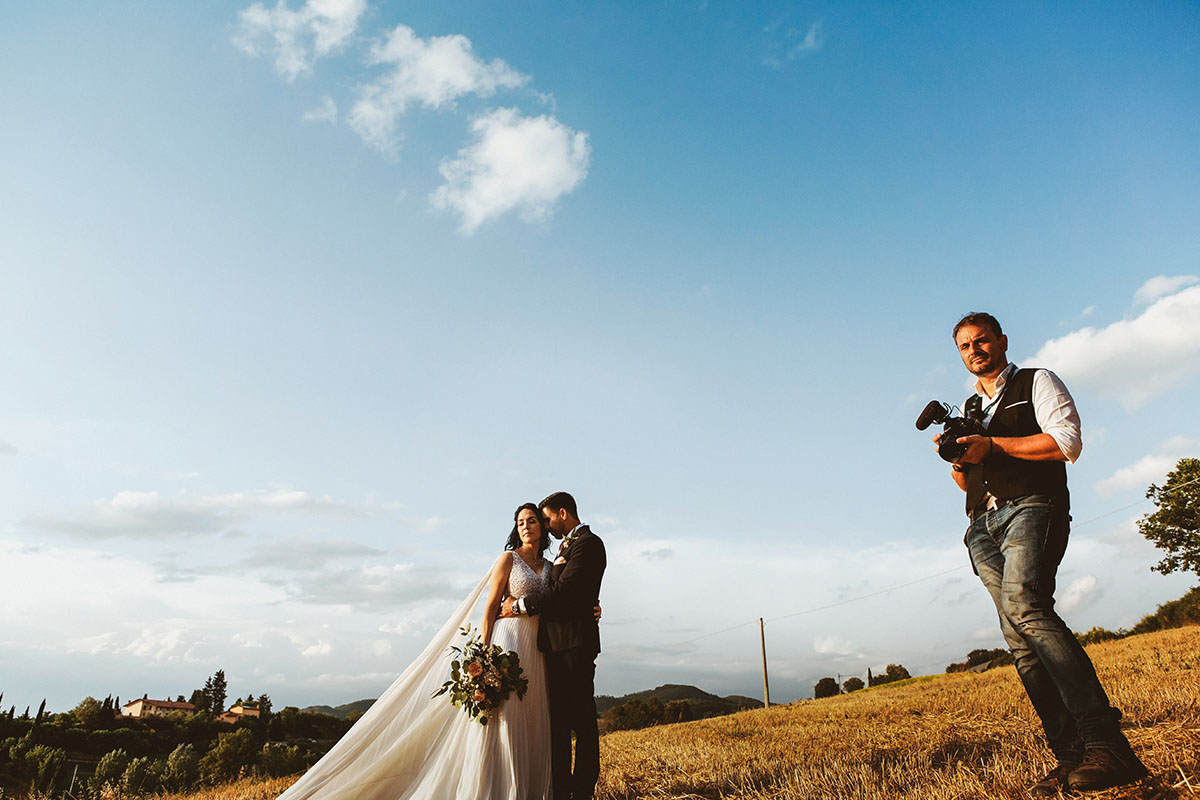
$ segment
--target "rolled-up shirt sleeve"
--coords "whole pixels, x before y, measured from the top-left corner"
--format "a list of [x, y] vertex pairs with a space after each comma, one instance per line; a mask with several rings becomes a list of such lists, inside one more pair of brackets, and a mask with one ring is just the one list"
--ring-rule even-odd
[[1079, 415], [1072, 397], [1061, 380], [1053, 372], [1043, 369], [1038, 369], [1034, 376], [1032, 388], [1032, 397], [1036, 419], [1043, 432], [1049, 434], [1055, 441], [1069, 463], [1073, 463], [1077, 460], [1082, 450], [1081, 425]]

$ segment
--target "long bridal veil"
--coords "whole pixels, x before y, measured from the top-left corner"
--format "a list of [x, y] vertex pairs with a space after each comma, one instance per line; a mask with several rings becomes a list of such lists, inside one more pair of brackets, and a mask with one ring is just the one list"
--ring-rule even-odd
[[407, 800], [473, 797], [487, 781], [484, 776], [496, 771], [494, 748], [485, 746], [484, 727], [449, 702], [447, 696], [431, 697], [449, 677], [451, 657], [447, 649], [459, 639], [459, 629], [469, 622], [479, 622], [476, 612], [488, 583], [486, 577], [443, 625], [431, 642], [337, 744], [277, 800]]

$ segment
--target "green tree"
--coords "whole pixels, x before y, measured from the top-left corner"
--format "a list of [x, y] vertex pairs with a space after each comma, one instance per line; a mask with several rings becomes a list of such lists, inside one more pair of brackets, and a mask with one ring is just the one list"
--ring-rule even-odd
[[302, 771], [306, 765], [304, 757], [297, 746], [291, 746], [281, 743], [269, 743], [263, 746], [259, 760], [259, 772], [269, 777], [280, 777]]
[[214, 716], [222, 714], [225, 710], [225, 704], [227, 697], [227, 681], [223, 670], [218, 670], [206, 681], [203, 691], [208, 700], [207, 708], [210, 714]]
[[195, 785], [199, 776], [199, 757], [194, 746], [188, 742], [177, 746], [168, 756], [162, 777], [162, 784], [169, 790], [178, 792], [186, 790]]
[[1084, 645], [1117, 640], [1129, 634], [1124, 630], [1116, 632], [1098, 626], [1094, 626], [1085, 633], [1081, 634], [1077, 633], [1075, 635], [1080, 644]]
[[1157, 510], [1143, 516], [1138, 525], [1140, 533], [1168, 554], [1152, 570], [1167, 574], [1186, 570], [1200, 575], [1200, 459], [1184, 458], [1179, 461], [1174, 470], [1168, 473], [1165, 484], [1161, 487], [1151, 484], [1145, 496], [1156, 504]]
[[[84, 699], [70, 712], [82, 727], [96, 730], [105, 719], [105, 713], [102, 703], [93, 697], [89, 696]], [[108, 718], [111, 719], [111, 711]]]
[[997, 666], [1014, 663], [1011, 653], [1004, 648], [995, 648], [993, 649], [974, 649], [968, 653], [966, 661], [949, 664], [946, 669], [947, 673], [964, 671], [981, 664], [991, 662], [991, 666]]
[[215, 745], [200, 761], [199, 766], [202, 780], [215, 784], [236, 778], [257, 759], [259, 749], [250, 730], [245, 727], [231, 732], [219, 734]]
[[124, 749], [119, 748], [105, 754], [98, 763], [91, 784], [97, 791], [101, 790], [106, 786], [119, 786], [123, 775], [130, 761], [128, 754]]
[[195, 707], [197, 712], [209, 714], [211, 710], [209, 698], [204, 689], [197, 689], [192, 692], [188, 702]]
[[843, 682], [842, 687], [845, 693], [849, 693], [863, 689], [865, 685], [864, 680], [856, 676], [849, 678]]
[[131, 760], [122, 774], [121, 781], [121, 786], [126, 796], [138, 796], [155, 793], [160, 787], [161, 763], [147, 757], [136, 757]]
[[814, 687], [814, 698], [821, 698], [835, 696], [840, 693], [839, 686], [835, 678], [829, 677], [824, 677], [817, 682]]
[[265, 722], [269, 720], [271, 713], [271, 701], [268, 695], [264, 693], [259, 697], [258, 702], [260, 714], [260, 718]]
[[663, 719], [664, 723], [673, 723], [690, 721], [692, 718], [692, 712], [691, 705], [688, 701], [680, 699], [669, 701], [664, 708]]

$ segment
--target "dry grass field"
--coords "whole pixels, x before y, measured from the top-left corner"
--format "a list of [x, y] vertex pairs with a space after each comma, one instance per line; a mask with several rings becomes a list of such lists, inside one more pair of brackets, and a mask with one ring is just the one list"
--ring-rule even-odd
[[[742, 800], [981, 800], [1029, 797], [1025, 787], [1054, 764], [1036, 732], [1037, 722], [1011, 665], [980, 674], [961, 673], [917, 679], [832, 698], [806, 701], [707, 720], [605, 735], [601, 741], [603, 770], [597, 796], [600, 800], [734, 798]], [[1151, 771], [1151, 778], [1139, 785], [1087, 794], [1102, 800], [1118, 798], [1200, 798], [1200, 627], [1187, 627], [1088, 647], [1114, 703], [1125, 711], [1126, 734]], [[179, 800], [271, 800], [291, 782], [287, 779], [263, 783], [245, 782], [175, 798]]]

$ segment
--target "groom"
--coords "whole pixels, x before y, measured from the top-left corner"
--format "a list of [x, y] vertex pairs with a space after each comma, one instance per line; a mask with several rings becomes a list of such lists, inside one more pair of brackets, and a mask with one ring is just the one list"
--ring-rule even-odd
[[[556, 800], [591, 800], [599, 774], [599, 742], [594, 694], [595, 660], [600, 651], [599, 628], [592, 609], [599, 603], [599, 591], [607, 560], [602, 540], [579, 521], [575, 499], [567, 492], [555, 492], [538, 504], [553, 536], [564, 540], [552, 568], [548, 590], [540, 595], [506, 599], [500, 616], [542, 615], [537, 641], [546, 658], [550, 710], [553, 795]], [[575, 737], [574, 773], [572, 769], [571, 736]]]

